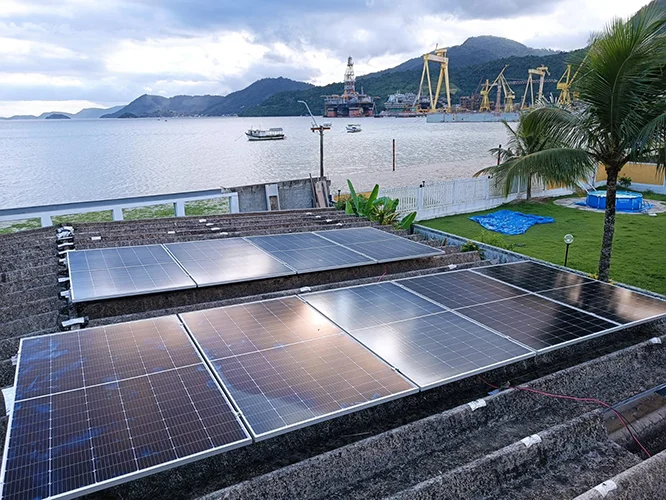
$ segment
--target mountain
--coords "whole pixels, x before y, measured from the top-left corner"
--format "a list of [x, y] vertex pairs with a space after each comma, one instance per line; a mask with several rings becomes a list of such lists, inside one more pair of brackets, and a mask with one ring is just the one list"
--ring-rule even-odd
[[59, 113], [54, 113], [45, 117], [46, 120], [61, 120], [65, 119], [67, 120], [71, 119], [71, 117], [65, 114]]
[[262, 103], [265, 99], [279, 92], [306, 89], [313, 85], [280, 77], [262, 79], [239, 91], [223, 96], [214, 95], [192, 96], [183, 95], [170, 98], [145, 94], [115, 112], [103, 115], [102, 118], [137, 117], [197, 116], [221, 116], [238, 114], [244, 110]]
[[240, 113], [247, 108], [260, 104], [269, 97], [279, 92], [303, 90], [314, 86], [310, 84], [281, 77], [277, 78], [267, 78], [259, 80], [242, 90], [227, 95], [224, 100], [204, 110], [203, 114], [207, 116], [219, 116]]
[[73, 119], [94, 119], [99, 118], [103, 115], [109, 113], [113, 113], [125, 106], [116, 106], [109, 108], [86, 108], [74, 114], [58, 111], [51, 111], [43, 113], [37, 116], [33, 115], [16, 115], [6, 118], [0, 117], [0, 120], [29, 120], [46, 119], [50, 116], [55, 114], [64, 116]]
[[[560, 52], [543, 56], [531, 55], [520, 57], [515, 56], [497, 59], [471, 66], [456, 67], [452, 65], [449, 72], [452, 91], [452, 103], [458, 103], [460, 96], [469, 95], [478, 91], [481, 83], [487, 78], [492, 82], [506, 64], [509, 64], [504, 74], [509, 81], [523, 81], [527, 79], [528, 69], [537, 67], [542, 64], [548, 67], [551, 75], [547, 78], [557, 80], [565, 72], [567, 62], [578, 59], [581, 51], [570, 52]], [[284, 116], [303, 115], [304, 107], [296, 101], [302, 100], [307, 101], [314, 115], [322, 115], [324, 111], [323, 95], [343, 93], [343, 83], [336, 83], [321, 87], [314, 87], [301, 91], [284, 92], [273, 95], [259, 105], [245, 110], [241, 116]], [[383, 105], [389, 95], [398, 92], [417, 92], [422, 70], [418, 68], [413, 70], [375, 73], [358, 77], [356, 83], [357, 89], [363, 88], [368, 94], [376, 97], [377, 111], [384, 109]], [[519, 103], [525, 90], [525, 83], [511, 85]], [[556, 82], [549, 82], [544, 85], [544, 95], [556, 94]], [[434, 81], [437, 77], [439, 70], [432, 66], [431, 72]]]
[[[506, 38], [493, 36], [478, 36], [468, 38], [463, 44], [448, 48], [449, 65], [450, 69], [478, 65], [494, 60], [511, 57], [538, 56], [553, 55], [557, 52], [549, 49], [536, 49]], [[418, 57], [409, 60], [395, 67], [375, 73], [369, 74], [365, 76], [377, 76], [382, 74], [419, 69], [423, 68], [423, 57]]]

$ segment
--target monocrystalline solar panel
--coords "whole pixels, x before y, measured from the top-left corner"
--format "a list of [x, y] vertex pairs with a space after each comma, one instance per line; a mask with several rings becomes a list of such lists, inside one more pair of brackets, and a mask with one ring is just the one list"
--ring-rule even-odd
[[531, 348], [538, 350], [547, 350], [562, 346], [562, 344], [573, 343], [602, 333], [617, 326], [616, 324], [552, 301], [533, 295], [525, 295], [505, 300], [466, 308], [459, 311], [459, 313], [472, 319]]
[[212, 365], [258, 440], [377, 404], [418, 391], [416, 387], [364, 347], [344, 332], [335, 335], [212, 361]]
[[553, 290], [539, 293], [544, 297], [562, 302], [572, 306], [622, 324], [649, 320], [666, 314], [666, 301], [662, 300], [619, 287], [595, 281], [590, 283]]
[[75, 251], [68, 252], [68, 266], [70, 277], [72, 302], [79, 302], [182, 289], [194, 288], [196, 284], [160, 244], [141, 246]]
[[445, 311], [445, 309], [391, 282], [381, 283], [301, 295], [306, 301], [342, 328], [349, 332], [364, 328], [383, 325], [394, 322]]
[[228, 238], [230, 239], [209, 240], [175, 243], [165, 245], [169, 251], [198, 285], [203, 286], [215, 285], [240, 281], [245, 281], [296, 274], [295, 271], [255, 246], [241, 238]]
[[339, 329], [313, 308], [296, 297], [249, 303], [179, 314], [183, 322], [194, 335], [196, 341], [208, 359], [217, 359], [265, 349], [273, 348], [339, 333]]
[[404, 375], [424, 389], [450, 382], [533, 356], [535, 352], [451, 312], [437, 314], [377, 327], [354, 331], [353, 336], [378, 355], [395, 367]]
[[548, 266], [530, 261], [523, 262], [475, 268], [473, 272], [479, 273], [499, 280], [532, 292], [538, 292], [567, 286], [576, 285], [592, 282], [593, 281], [577, 274], [564, 271]]
[[158, 318], [26, 339], [22, 339], [17, 366], [16, 397], [10, 419], [1, 475], [2, 498], [46, 498], [58, 496], [77, 496], [249, 443], [251, 439], [226, 397], [200, 358], [193, 343], [175, 316]]
[[176, 316], [167, 316], [158, 318], [92, 328], [45, 336], [23, 339], [21, 346], [21, 361], [16, 378], [16, 399], [20, 400], [75, 389], [81, 387], [106, 383], [180, 367], [201, 363], [201, 359], [192, 345]]
[[420, 243], [371, 227], [320, 231], [315, 233], [325, 238], [368, 256], [380, 262], [384, 262], [429, 256], [442, 255], [442, 251], [431, 246]]
[[275, 235], [249, 237], [245, 239], [251, 242], [285, 264], [294, 269], [299, 273], [313, 272], [323, 270], [359, 266], [377, 263], [376, 261], [342, 246], [320, 237], [312, 233], [292, 233]]
[[472, 272], [465, 270], [423, 276], [401, 280], [396, 283], [452, 309], [456, 309], [509, 298], [524, 294], [524, 291], [511, 286]]

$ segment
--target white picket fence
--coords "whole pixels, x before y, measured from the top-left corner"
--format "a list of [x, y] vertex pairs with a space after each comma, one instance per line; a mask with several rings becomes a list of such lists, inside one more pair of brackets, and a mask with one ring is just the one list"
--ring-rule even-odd
[[[524, 186], [516, 185], [511, 191], [508, 196], [504, 196], [502, 188], [492, 179], [487, 178], [453, 180], [434, 183], [428, 183], [424, 185], [395, 188], [380, 188], [380, 195], [400, 199], [398, 207], [400, 212], [417, 212], [417, 220], [489, 209], [524, 196]], [[550, 197], [571, 194], [571, 190], [563, 188], [548, 190], [546, 186], [533, 186], [533, 196], [544, 197]]]

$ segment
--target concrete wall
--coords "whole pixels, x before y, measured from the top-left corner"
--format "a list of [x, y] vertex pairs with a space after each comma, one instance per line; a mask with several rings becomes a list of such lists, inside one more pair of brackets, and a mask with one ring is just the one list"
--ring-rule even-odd
[[[235, 187], [229, 188], [225, 191], [238, 193], [240, 212], [252, 212], [267, 211], [268, 208], [265, 185], [276, 184], [278, 187], [278, 193], [280, 209], [284, 210], [310, 208], [314, 208], [314, 200], [311, 181], [308, 177], [307, 179], [300, 179]], [[316, 182], [320, 178], [313, 178], [312, 182]], [[327, 181], [330, 187], [330, 181]]]
[[[631, 189], [639, 191], [652, 191], [656, 193], [666, 194], [666, 178], [664, 170], [658, 168], [656, 164], [652, 163], [627, 163], [622, 169], [619, 177], [626, 176], [632, 179]], [[604, 166], [601, 163], [598, 167], [595, 179], [595, 186], [604, 186], [607, 178]]]

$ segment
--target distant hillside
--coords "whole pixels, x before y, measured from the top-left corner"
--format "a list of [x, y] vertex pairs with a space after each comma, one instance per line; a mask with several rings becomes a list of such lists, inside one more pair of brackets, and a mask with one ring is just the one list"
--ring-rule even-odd
[[[543, 64], [549, 67], [551, 74], [550, 79], [558, 80], [565, 70], [567, 61], [576, 59], [577, 53], [560, 52], [545, 56], [536, 56], [512, 57], [497, 59], [477, 65], [462, 67], [451, 67], [449, 72], [452, 90], [452, 102], [458, 104], [460, 95], [470, 95], [478, 90], [479, 84], [487, 78], [492, 81], [506, 64], [510, 65], [505, 72], [507, 80], [527, 80], [527, 70]], [[343, 90], [343, 83], [338, 83], [320, 87], [313, 87], [303, 91], [283, 92], [272, 96], [259, 105], [244, 111], [241, 116], [288, 116], [304, 114], [304, 108], [296, 101], [301, 100], [307, 101], [314, 115], [323, 115], [324, 108], [322, 96], [329, 94], [340, 94]], [[397, 92], [417, 92], [421, 76], [421, 68], [404, 71], [375, 73], [357, 78], [357, 88], [363, 87], [366, 93], [379, 98], [376, 100], [378, 112], [382, 110], [388, 95]], [[518, 102], [522, 99], [525, 88], [525, 84], [513, 84], [513, 88]], [[556, 94], [556, 83], [545, 83], [544, 92], [546, 96], [551, 93]], [[431, 71], [435, 80], [438, 74], [433, 66]]]
[[[514, 56], [518, 57], [531, 56], [543, 56], [557, 53], [549, 49], [536, 49], [506, 38], [493, 36], [478, 36], [468, 38], [463, 44], [448, 48], [449, 65], [451, 69], [479, 65], [490, 61]], [[423, 68], [423, 57], [418, 57], [409, 60], [395, 67], [365, 76], [376, 76], [387, 73], [398, 72]]]
[[103, 115], [102, 118], [137, 117], [203, 116], [218, 116], [238, 114], [247, 108], [260, 104], [267, 98], [279, 92], [305, 89], [313, 86], [306, 83], [294, 81], [286, 78], [266, 78], [255, 82], [244, 89], [225, 96], [212, 95], [196, 96], [181, 95], [170, 98], [145, 94], [115, 112]]
[[71, 117], [61, 113], [54, 113], [45, 117], [46, 120], [60, 120], [64, 119], [68, 120], [72, 118]]
[[39, 116], [31, 115], [16, 115], [6, 118], [0, 118], [0, 120], [31, 120], [46, 119], [55, 114], [66, 116], [67, 118], [78, 119], [93, 119], [100, 118], [103, 114], [114, 113], [125, 106], [116, 106], [109, 108], [87, 108], [82, 110], [75, 114], [58, 111], [51, 111], [43, 113]]

